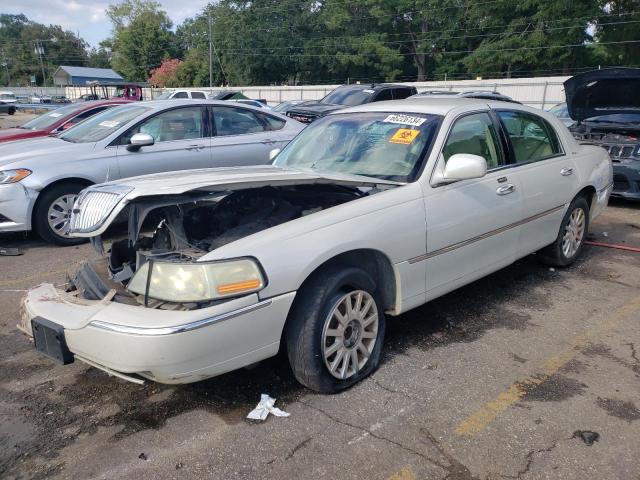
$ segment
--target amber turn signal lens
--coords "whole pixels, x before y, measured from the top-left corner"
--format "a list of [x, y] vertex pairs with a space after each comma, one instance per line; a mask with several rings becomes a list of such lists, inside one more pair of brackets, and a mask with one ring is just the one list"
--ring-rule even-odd
[[248, 290], [253, 290], [257, 288], [261, 287], [262, 282], [258, 279], [248, 280], [248, 281], [226, 284], [219, 285], [217, 289], [219, 295], [227, 295], [233, 293], [237, 293]]

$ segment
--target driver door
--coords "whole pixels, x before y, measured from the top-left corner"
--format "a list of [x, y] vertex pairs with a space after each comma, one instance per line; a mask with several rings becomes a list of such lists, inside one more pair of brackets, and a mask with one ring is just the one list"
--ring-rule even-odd
[[523, 214], [523, 198], [519, 178], [507, 166], [498, 126], [488, 112], [474, 112], [460, 117], [453, 123], [440, 156], [438, 168], [443, 168], [450, 157], [455, 154], [466, 153], [482, 156], [487, 162], [488, 171], [484, 177], [447, 184], [426, 186], [425, 201], [427, 221], [427, 252], [425, 256], [427, 276], [427, 301], [512, 263], [516, 258], [520, 229], [519, 223]]
[[[120, 174], [122, 178], [161, 172], [205, 168], [211, 167], [211, 140], [208, 134], [206, 108], [199, 106], [188, 106], [166, 110], [145, 120], [125, 133], [120, 140], [117, 152]], [[146, 133], [154, 137], [155, 144], [132, 151], [127, 149], [130, 139], [136, 133]]]

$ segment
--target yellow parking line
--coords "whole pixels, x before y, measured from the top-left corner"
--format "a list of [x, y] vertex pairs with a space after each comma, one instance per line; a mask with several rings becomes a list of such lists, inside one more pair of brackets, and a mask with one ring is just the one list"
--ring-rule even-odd
[[588, 330], [577, 336], [573, 340], [565, 351], [549, 358], [540, 365], [534, 372], [523, 379], [514, 383], [492, 400], [488, 402], [480, 409], [460, 423], [455, 429], [455, 433], [460, 436], [473, 436], [482, 431], [503, 412], [514, 405], [533, 387], [542, 383], [570, 361], [578, 354], [580, 347], [584, 346], [591, 338], [604, 334], [617, 326], [640, 308], [640, 296], [637, 296], [616, 311], [598, 326]]
[[389, 477], [388, 480], [416, 480], [416, 477], [411, 467], [412, 466], [407, 466], [403, 468], [398, 472]]

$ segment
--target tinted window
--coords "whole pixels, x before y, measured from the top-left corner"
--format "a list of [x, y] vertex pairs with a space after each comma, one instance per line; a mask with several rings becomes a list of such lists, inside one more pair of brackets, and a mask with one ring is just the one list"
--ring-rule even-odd
[[393, 95], [394, 99], [404, 99], [410, 96], [414, 93], [412, 89], [401, 88], [398, 89], [394, 89], [393, 91]]
[[541, 160], [560, 153], [559, 143], [552, 127], [543, 119], [535, 115], [521, 112], [509, 111], [499, 111], [498, 114], [507, 132], [513, 146], [514, 158], [516, 163], [526, 163]]
[[206, 97], [204, 93], [202, 92], [191, 92], [191, 97], [195, 99], [205, 99]]
[[273, 131], [282, 129], [286, 125], [286, 121], [275, 117], [257, 112], [253, 112], [263, 123], [267, 125], [267, 130]]
[[216, 107], [212, 107], [216, 134], [218, 136], [238, 135], [245, 134], [263, 132], [265, 128], [254, 113], [247, 109], [236, 108], [232, 107]]
[[336, 104], [350, 106], [360, 105], [368, 102], [370, 98], [374, 94], [374, 90], [368, 89], [361, 89], [351, 87], [353, 88], [337, 88], [331, 92], [320, 101], [320, 103], [327, 104]]
[[188, 98], [188, 96], [187, 92], [178, 92], [171, 98], [180, 99], [184, 99]]
[[392, 90], [390, 89], [386, 89], [381, 91], [376, 95], [374, 101], [384, 101], [391, 100], [393, 99], [392, 94]]
[[500, 152], [498, 136], [494, 125], [490, 117], [487, 113], [478, 113], [469, 115], [457, 120], [452, 129], [443, 150], [444, 158], [446, 162], [452, 155], [464, 153], [469, 154], [478, 155], [485, 158], [489, 169], [498, 167], [503, 164], [502, 158]]
[[124, 145], [129, 143], [131, 136], [137, 133], [146, 133], [152, 136], [157, 144], [159, 142], [202, 138], [204, 134], [203, 131], [202, 112], [200, 107], [188, 107], [182, 108], [174, 109], [160, 113], [146, 120], [129, 131], [123, 137], [120, 143]]

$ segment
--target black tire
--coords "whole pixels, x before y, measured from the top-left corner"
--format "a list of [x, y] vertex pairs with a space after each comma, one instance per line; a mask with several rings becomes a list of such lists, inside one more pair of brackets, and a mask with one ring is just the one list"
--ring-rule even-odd
[[[380, 361], [386, 326], [382, 304], [376, 291], [375, 281], [361, 268], [331, 266], [316, 272], [304, 285], [298, 293], [288, 317], [285, 333], [285, 340], [290, 365], [297, 380], [306, 387], [321, 393], [335, 393], [353, 385], [373, 372], [378, 366]], [[323, 335], [325, 323], [334, 307], [344, 295], [356, 291], [364, 291], [373, 298], [378, 314], [377, 335], [368, 359], [360, 369], [346, 379], [339, 379], [331, 374], [323, 355]], [[347, 361], [347, 369], [354, 364], [353, 359], [350, 365]]]
[[16, 108], [14, 107], [9, 107], [8, 112], [9, 115], [14, 115], [16, 112]]
[[36, 232], [44, 241], [61, 246], [68, 246], [81, 244], [87, 241], [85, 238], [80, 238], [66, 237], [59, 234], [49, 225], [48, 218], [48, 212], [50, 207], [55, 200], [65, 195], [76, 195], [87, 186], [79, 183], [70, 182], [56, 185], [48, 189], [41, 193], [34, 208], [33, 219], [33, 225]]
[[[556, 267], [563, 267], [571, 265], [579, 256], [583, 249], [589, 227], [589, 205], [585, 197], [579, 196], [572, 201], [562, 221], [556, 240], [551, 244], [538, 252], [538, 256], [545, 264]], [[582, 209], [584, 213], [584, 232], [580, 243], [575, 253], [569, 256], [565, 255], [563, 248], [563, 238], [568, 224], [569, 224], [572, 213], [578, 209]]]

